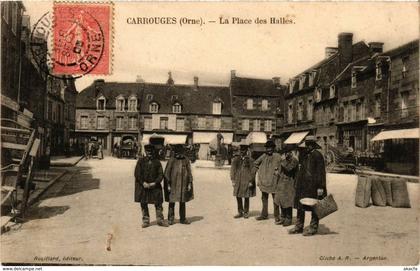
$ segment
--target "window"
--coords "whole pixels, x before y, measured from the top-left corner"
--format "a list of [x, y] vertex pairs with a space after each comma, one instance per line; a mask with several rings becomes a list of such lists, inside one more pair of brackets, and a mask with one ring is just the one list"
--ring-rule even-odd
[[297, 111], [298, 115], [298, 120], [302, 120], [303, 118], [303, 107], [304, 109], [303, 105], [303, 101], [299, 101], [298, 104], [298, 113]]
[[146, 96], [146, 100], [151, 101], [153, 99], [153, 95], [151, 94], [147, 94]]
[[97, 99], [97, 110], [101, 111], [105, 110], [106, 102], [105, 98], [103, 96]]
[[268, 109], [268, 100], [264, 99], [262, 101], [262, 109], [263, 111], [267, 111]]
[[243, 119], [242, 122], [242, 130], [247, 131], [249, 131], [249, 126], [250, 122], [249, 124], [249, 119]]
[[83, 129], [88, 129], [88, 116], [81, 116], [80, 119], [80, 128]]
[[380, 118], [381, 112], [381, 95], [379, 94], [375, 96], [375, 104], [374, 109], [375, 107], [374, 111], [375, 110], [374, 116], [378, 118], [379, 116]]
[[206, 126], [206, 119], [203, 117], [199, 117], [198, 120], [198, 128], [205, 128]]
[[152, 130], [152, 118], [148, 117], [145, 117], [144, 120], [144, 130]]
[[377, 81], [382, 79], [382, 68], [381, 63], [377, 62], [379, 63], [376, 63], [376, 79]]
[[136, 129], [137, 127], [137, 117], [130, 117], [129, 120], [129, 129]]
[[264, 131], [269, 132], [273, 131], [272, 130], [272, 120], [265, 120], [264, 123]]
[[315, 91], [315, 100], [316, 102], [320, 102], [321, 100], [321, 88], [316, 88]]
[[253, 99], [248, 98], [246, 101], [246, 109], [248, 110], [252, 110], [253, 108]]
[[185, 129], [185, 120], [184, 118], [180, 118], [176, 120], [176, 130], [179, 131], [184, 131]]
[[182, 109], [182, 108], [181, 104], [177, 103], [175, 103], [172, 108], [173, 113], [181, 113]]
[[293, 92], [293, 90], [295, 86], [296, 81], [295, 80], [291, 80], [289, 86], [289, 94], [292, 94]]
[[261, 128], [261, 124], [259, 119], [255, 119], [253, 122], [253, 131], [260, 131]]
[[408, 108], [409, 92], [407, 91], [401, 93], [401, 117], [407, 117], [408, 115]]
[[289, 103], [288, 108], [288, 123], [292, 123], [293, 121], [293, 104], [291, 103]]
[[105, 129], [105, 117], [103, 116], [98, 116], [97, 119], [97, 129]]
[[352, 121], [356, 120], [356, 105], [354, 101], [353, 101], [350, 106], [350, 120]]
[[357, 86], [357, 75], [356, 71], [354, 71], [352, 72], [351, 81], [351, 88], [356, 88]]
[[157, 103], [153, 102], [149, 105], [149, 112], [152, 113], [158, 113], [159, 107], [159, 105]]
[[217, 114], [220, 115], [221, 113], [221, 109], [222, 105], [221, 102], [213, 102], [213, 114]]
[[162, 129], [167, 130], [168, 128], [168, 117], [160, 117], [160, 129]]
[[129, 99], [128, 106], [128, 110], [131, 112], [136, 112], [137, 110], [137, 99], [136, 97], [132, 97]]
[[221, 127], [221, 119], [219, 118], [214, 118], [213, 123], [213, 128], [216, 129], [220, 129]]
[[409, 57], [407, 56], [405, 57], [403, 57], [402, 60], [402, 78], [406, 78], [407, 77], [408, 69], [408, 63]]
[[309, 86], [313, 86], [314, 84], [315, 79], [316, 75], [316, 71], [312, 71], [309, 75]]
[[334, 98], [336, 93], [336, 87], [335, 85], [331, 85], [329, 91], [330, 89], [329, 94], [329, 98]]
[[306, 77], [306, 75], [302, 75], [299, 79], [299, 90], [303, 89]]
[[123, 117], [119, 116], [116, 118], [116, 129], [123, 129]]
[[120, 112], [124, 111], [125, 103], [125, 99], [122, 97], [118, 98], [116, 100], [116, 111], [120, 111]]
[[313, 103], [312, 99], [308, 99], [307, 110], [307, 118], [308, 120], [312, 120], [313, 118]]

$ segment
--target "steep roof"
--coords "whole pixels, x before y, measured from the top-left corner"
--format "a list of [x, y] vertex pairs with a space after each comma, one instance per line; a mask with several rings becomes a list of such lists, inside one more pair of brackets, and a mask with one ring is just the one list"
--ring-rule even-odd
[[416, 49], [418, 50], [419, 44], [419, 39], [418, 39], [411, 41], [398, 47], [387, 51], [381, 54], [383, 55], [392, 57], [400, 54], [407, 51], [407, 50]]
[[240, 77], [234, 76], [236, 77], [231, 78], [230, 84], [232, 93], [232, 95], [237, 96], [281, 96], [281, 91], [274, 85], [272, 80], [268, 79], [264, 79], [246, 78]]
[[182, 113], [199, 114], [212, 114], [212, 106], [214, 101], [222, 101], [222, 115], [227, 115], [231, 114], [231, 105], [229, 89], [228, 87], [220, 86], [198, 86], [198, 89], [193, 85], [170, 85], [166, 84], [144, 83], [143, 86], [143, 95], [141, 101], [140, 111], [144, 113], [149, 112], [149, 104], [154, 101], [159, 104], [159, 113], [172, 113], [172, 105], [177, 102], [182, 105]]
[[115, 108], [115, 98], [120, 95], [122, 95], [126, 98], [132, 95], [136, 95], [139, 99], [141, 96], [141, 83], [131, 83], [109, 82], [102, 82], [104, 83], [97, 84], [93, 83], [89, 86], [81, 91], [77, 96], [76, 105], [77, 108], [96, 108], [96, 99], [102, 94], [106, 99], [106, 108]]

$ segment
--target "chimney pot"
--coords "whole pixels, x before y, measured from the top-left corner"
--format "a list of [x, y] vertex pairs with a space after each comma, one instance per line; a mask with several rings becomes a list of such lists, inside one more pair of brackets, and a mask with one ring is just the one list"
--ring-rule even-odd
[[353, 33], [349, 33], [345, 32], [344, 33], [340, 33], [338, 36], [338, 51], [340, 55], [340, 69], [344, 69], [347, 65], [353, 61]]
[[169, 71], [168, 73], [168, 77], [167, 84], [170, 85], [174, 85], [174, 81], [172, 77], [172, 73]]
[[273, 84], [277, 86], [281, 85], [280, 84], [280, 77], [273, 77], [272, 80], [273, 80]]
[[231, 70], [231, 78], [235, 78], [236, 76], [236, 70]]
[[383, 47], [384, 43], [380, 42], [371, 42], [369, 43], [368, 44], [370, 49], [372, 53], [382, 53], [383, 51]]
[[199, 77], [198, 76], [194, 76], [194, 87], [196, 91], [198, 88]]

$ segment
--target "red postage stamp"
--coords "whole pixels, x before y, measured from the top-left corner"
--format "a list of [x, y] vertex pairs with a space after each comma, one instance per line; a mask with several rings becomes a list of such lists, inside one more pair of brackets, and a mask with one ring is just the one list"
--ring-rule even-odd
[[53, 52], [52, 56], [54, 61], [53, 70], [55, 74], [75, 75], [94, 74], [109, 75], [111, 68], [111, 47], [112, 7], [110, 3], [59, 3], [54, 3], [53, 45]]

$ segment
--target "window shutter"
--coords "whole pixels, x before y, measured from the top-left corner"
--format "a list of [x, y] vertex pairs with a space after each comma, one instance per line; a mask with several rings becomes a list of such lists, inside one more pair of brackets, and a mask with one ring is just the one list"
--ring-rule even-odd
[[237, 121], [238, 127], [237, 128], [238, 130], [242, 130], [242, 126], [243, 128], [242, 124], [243, 120], [238, 119]]

